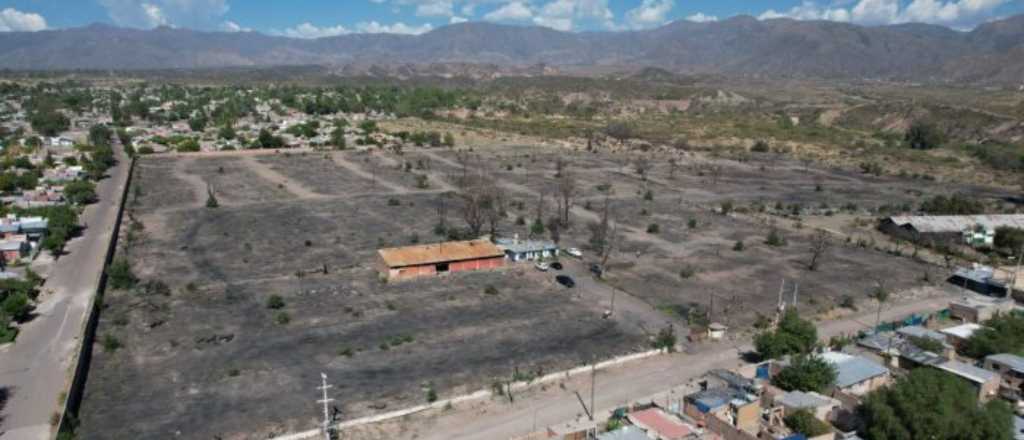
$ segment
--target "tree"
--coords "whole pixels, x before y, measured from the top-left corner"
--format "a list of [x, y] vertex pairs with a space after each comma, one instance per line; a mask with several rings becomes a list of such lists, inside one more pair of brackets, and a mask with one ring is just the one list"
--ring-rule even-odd
[[923, 213], [931, 215], [974, 215], [984, 213], [985, 209], [984, 205], [980, 202], [964, 194], [954, 194], [950, 196], [938, 195], [922, 203], [920, 209]]
[[217, 199], [213, 190], [212, 186], [208, 184], [207, 189], [207, 193], [208, 197], [205, 206], [208, 208], [219, 208], [219, 203]]
[[814, 324], [801, 318], [795, 309], [790, 309], [784, 313], [776, 330], [764, 332], [755, 337], [755, 349], [764, 359], [778, 358], [790, 354], [810, 353], [818, 343], [817, 331]]
[[589, 244], [601, 260], [600, 264], [603, 270], [607, 268], [607, 263], [611, 255], [618, 246], [620, 238], [618, 231], [618, 223], [611, 220], [611, 206], [610, 195], [606, 193], [600, 221], [588, 225], [591, 235], [589, 240]]
[[798, 391], [823, 393], [830, 389], [836, 380], [837, 372], [834, 366], [820, 357], [811, 355], [799, 355], [792, 358], [790, 365], [782, 369], [772, 380], [772, 384], [787, 391]]
[[95, 184], [89, 181], [83, 180], [78, 180], [66, 184], [64, 188], [64, 196], [71, 204], [82, 205], [89, 204], [97, 201], [97, 195], [95, 189]]
[[810, 438], [826, 434], [832, 431], [829, 424], [816, 418], [809, 409], [800, 409], [786, 415], [783, 421], [788, 428], [794, 432], [802, 434], [807, 437]]
[[926, 150], [933, 149], [941, 146], [943, 139], [942, 133], [937, 128], [930, 124], [922, 121], [916, 121], [912, 123], [907, 132], [904, 139], [908, 146], [913, 149]]
[[1017, 312], [1005, 315], [999, 315], [985, 322], [983, 327], [974, 332], [962, 349], [963, 354], [973, 358], [980, 359], [992, 354], [1011, 353], [1024, 356], [1024, 315]]
[[578, 191], [578, 186], [574, 174], [569, 169], [563, 169], [559, 172], [559, 176], [556, 181], [556, 191], [558, 195], [559, 221], [562, 227], [568, 227], [570, 211]]
[[779, 231], [778, 228], [773, 226], [770, 231], [765, 241], [765, 244], [775, 247], [781, 247], [787, 244], [786, 240]]
[[455, 145], [455, 138], [453, 134], [447, 131], [444, 135], [443, 141], [443, 145], [447, 147], [454, 147]]
[[678, 341], [674, 332], [674, 328], [670, 323], [668, 326], [661, 329], [656, 336], [652, 343], [653, 348], [666, 351], [670, 353], [675, 351], [675, 346]]
[[112, 141], [113, 132], [109, 127], [104, 124], [96, 124], [91, 126], [89, 131], [88, 138], [90, 143], [95, 146], [103, 147], [110, 146]]
[[347, 142], [345, 136], [345, 131], [344, 127], [340, 126], [336, 126], [331, 133], [329, 142], [331, 146], [338, 150], [344, 150], [347, 146]]
[[1006, 226], [1000, 226], [995, 231], [994, 244], [997, 248], [1002, 249], [1009, 253], [1016, 254], [1020, 252], [1020, 249], [1024, 248], [1024, 229], [1020, 229]]
[[978, 406], [976, 390], [964, 380], [940, 370], [931, 368], [917, 368], [891, 386], [879, 389], [867, 395], [858, 411], [864, 422], [865, 429], [862, 433], [867, 440], [911, 440], [918, 439], [941, 440], [1013, 440], [1012, 420], [1013, 414], [1008, 404], [997, 399]]
[[30, 317], [33, 307], [30, 303], [27, 294], [20, 292], [7, 296], [3, 301], [2, 306], [2, 310], [5, 315], [18, 322], [26, 321]]
[[225, 140], [234, 140], [237, 134], [233, 126], [229, 124], [225, 124], [225, 125], [221, 127], [218, 131], [218, 137]]
[[812, 236], [809, 249], [811, 254], [810, 260], [808, 264], [808, 270], [813, 271], [817, 270], [832, 245], [829, 233], [825, 230], [819, 229]]
[[622, 141], [635, 137], [635, 133], [633, 127], [625, 123], [619, 122], [615, 122], [608, 124], [605, 128], [605, 134], [617, 140]]
[[261, 129], [257, 139], [256, 144], [259, 148], [266, 149], [282, 148], [284, 146], [284, 142], [282, 138], [274, 135], [267, 129]]

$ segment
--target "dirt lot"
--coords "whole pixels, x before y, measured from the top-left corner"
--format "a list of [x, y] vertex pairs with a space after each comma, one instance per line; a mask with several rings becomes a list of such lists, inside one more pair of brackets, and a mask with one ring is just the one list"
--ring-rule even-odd
[[[314, 426], [318, 413], [316, 388], [322, 371], [337, 385], [339, 418], [348, 418], [425, 402], [429, 386], [443, 397], [488, 388], [494, 380], [510, 378], [516, 368], [524, 375], [566, 368], [646, 348], [645, 336], [600, 316], [602, 310], [550, 281], [550, 276], [523, 267], [401, 284], [382, 284], [367, 263], [380, 245], [408, 244], [414, 235], [431, 240], [433, 194], [357, 194], [372, 186], [359, 176], [314, 157], [259, 158], [290, 180], [282, 188], [239, 158], [142, 160], [137, 179], [141, 195], [132, 203], [133, 215], [143, 228], [126, 251], [142, 284], [131, 291], [108, 292], [81, 417], [83, 438], [252, 438]], [[308, 200], [287, 191], [290, 184], [311, 182], [309, 192], [343, 195], [333, 185], [313, 186], [322, 173], [338, 185], [349, 185], [356, 195]], [[221, 207], [204, 208], [205, 182], [213, 180]], [[266, 307], [269, 296], [281, 295], [285, 305], [279, 311]], [[116, 340], [123, 346], [116, 350], [105, 349], [104, 340]], [[278, 320], [280, 312], [289, 315], [287, 324]], [[486, 293], [492, 285], [498, 294]]]
[[[505, 145], [474, 149], [470, 156], [450, 150], [407, 149], [403, 154], [342, 152], [245, 156], [151, 158], [141, 161], [129, 213], [139, 224], [124, 254], [142, 283], [133, 290], [108, 293], [82, 412], [83, 438], [252, 438], [315, 426], [318, 373], [325, 372], [337, 386], [338, 418], [345, 419], [424, 402], [431, 386], [443, 397], [483, 388], [519, 372], [551, 371], [647, 348], [647, 335], [668, 322], [686, 328], [689, 309], [711, 310], [711, 318], [742, 329], [775, 308], [780, 281], [799, 286], [800, 310], [825, 313], [847, 296], [861, 301], [880, 282], [894, 292], [944, 278], [939, 268], [834, 237], [816, 272], [807, 269], [813, 220], [850, 204], [863, 215], [887, 205], [915, 204], [927, 194], [957, 190], [984, 197], [1002, 197], [1001, 192], [816, 167], [769, 155], [753, 155], [743, 161], [712, 159], [696, 153], [674, 153], [680, 167], [670, 173], [667, 153], [601, 153]], [[379, 247], [441, 240], [433, 232], [442, 192], [454, 189], [462, 169], [492, 175], [508, 195], [508, 214], [499, 227], [499, 235], [527, 237], [541, 193], [547, 194], [544, 218], [555, 215], [555, 162], [564, 158], [578, 188], [569, 229], [560, 232], [561, 245], [584, 248], [585, 259], [566, 268], [582, 282], [572, 294], [529, 267], [398, 284], [381, 284], [370, 264]], [[604, 284], [589, 279], [586, 266], [594, 261], [587, 224], [598, 221], [606, 194], [623, 237]], [[615, 287], [624, 311], [610, 320], [601, 319]], [[769, 246], [764, 241], [774, 227], [786, 240], [785, 246]], [[448, 222], [462, 226], [457, 203], [451, 198]], [[737, 211], [727, 215], [717, 212], [724, 201], [733, 201]], [[283, 297], [282, 309], [267, 308], [270, 295]], [[210, 188], [221, 207], [204, 207]], [[427, 187], [418, 186], [416, 175], [427, 176]], [[107, 343], [113, 339], [123, 347], [112, 351]]]

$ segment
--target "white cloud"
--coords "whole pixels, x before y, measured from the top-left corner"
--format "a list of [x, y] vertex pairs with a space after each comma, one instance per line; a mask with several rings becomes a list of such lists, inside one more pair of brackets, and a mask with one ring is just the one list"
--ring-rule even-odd
[[222, 31], [231, 33], [240, 32], [250, 32], [253, 30], [250, 28], [244, 27], [233, 21], [228, 20], [221, 23], [220, 28]]
[[210, 28], [215, 27], [221, 22], [221, 18], [229, 11], [230, 7], [227, 0], [98, 0], [99, 4], [106, 9], [109, 17], [116, 23], [123, 26], [146, 28], [165, 25], [201, 28]]
[[574, 29], [578, 22], [598, 24], [606, 28], [614, 28], [614, 14], [608, 6], [608, 0], [554, 0], [547, 3], [540, 8], [533, 20], [534, 24], [553, 28], [558, 30], [567, 31]]
[[48, 25], [44, 17], [38, 14], [34, 13], [23, 12], [12, 8], [5, 8], [0, 13], [0, 32], [25, 31], [29, 31], [33, 32], [47, 29]]
[[389, 25], [381, 24], [375, 21], [371, 21], [356, 24], [356, 30], [360, 33], [382, 33], [395, 34], [418, 35], [431, 31], [433, 27], [430, 23], [417, 26], [411, 26], [401, 22], [394, 23]]
[[468, 19], [463, 17], [457, 16], [452, 16], [449, 21], [450, 24], [454, 24], [465, 23], [465, 22], [470, 21]]
[[359, 33], [374, 34], [382, 33], [395, 34], [416, 35], [428, 32], [433, 29], [432, 25], [426, 24], [419, 26], [413, 26], [400, 22], [389, 24], [382, 24], [376, 21], [358, 23], [351, 29], [342, 25], [330, 26], [316, 26], [308, 21], [282, 31], [271, 31], [271, 34], [297, 38], [310, 39], [330, 37]]
[[453, 2], [450, 0], [439, 0], [420, 4], [416, 7], [416, 15], [424, 17], [435, 17], [437, 16], [450, 17], [454, 15], [453, 8]]
[[715, 22], [719, 20], [718, 16], [711, 15], [707, 15], [701, 12], [691, 15], [684, 18], [688, 21], [699, 23]]
[[484, 15], [483, 19], [490, 21], [516, 21], [527, 20], [533, 18], [533, 11], [524, 1], [514, 1]]
[[664, 24], [667, 20], [668, 13], [675, 7], [674, 0], [644, 0], [638, 7], [631, 10], [626, 13], [626, 19], [627, 23], [631, 28], [638, 29], [648, 28], [658, 26]]
[[[852, 7], [835, 6], [831, 7], [821, 7], [815, 1], [805, 0], [802, 4], [782, 12], [769, 9], [760, 15], [759, 19], [788, 18], [800, 20], [825, 20], [851, 22], [867, 25], [881, 25], [914, 22], [949, 25], [960, 27], [972, 27], [991, 18], [998, 7], [1008, 3], [1013, 0], [911, 0], [907, 3], [903, 3], [899, 0], [857, 0], [849, 3]], [[833, 5], [843, 5], [834, 1]]]

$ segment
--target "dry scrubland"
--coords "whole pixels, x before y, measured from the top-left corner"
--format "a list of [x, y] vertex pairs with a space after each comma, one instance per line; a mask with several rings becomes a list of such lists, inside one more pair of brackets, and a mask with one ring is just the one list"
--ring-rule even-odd
[[[816, 272], [807, 270], [810, 231], [792, 218], [749, 213], [724, 216], [715, 211], [728, 199], [744, 212], [752, 203], [800, 205], [824, 211], [855, 203], [857, 210], [914, 202], [932, 193], [951, 191], [940, 185], [817, 168], [770, 155], [753, 155], [748, 162], [714, 161], [693, 154], [677, 156], [681, 167], [671, 174], [663, 153], [602, 154], [506, 145], [501, 148], [478, 148], [463, 158], [453, 151], [415, 149], [398, 156], [392, 153], [284, 153], [264, 156], [152, 157], [139, 160], [121, 254], [130, 261], [141, 284], [132, 290], [107, 292], [81, 417], [83, 438], [251, 438], [313, 427], [317, 416], [315, 387], [323, 371], [337, 384], [337, 408], [344, 419], [424, 402], [431, 386], [443, 397], [487, 387], [513, 374], [555, 370], [647, 348], [647, 334], [671, 322], [684, 329], [688, 309], [706, 306], [711, 292], [717, 297], [713, 318], [740, 326], [773, 309], [781, 278], [800, 282], [802, 310], [827, 310], [847, 295], [861, 300], [880, 278], [893, 290], [921, 284], [922, 274], [938, 268], [837, 240]], [[608, 282], [647, 304], [662, 320], [640, 323], [601, 319], [604, 306], [584, 289], [571, 294], [528, 266], [398, 284], [381, 284], [371, 266], [377, 247], [440, 240], [432, 233], [441, 192], [451, 189], [466, 157], [473, 171], [494, 175], [512, 202], [500, 232], [525, 236], [534, 212], [540, 192], [548, 191], [546, 217], [554, 214], [554, 163], [562, 157], [577, 180], [579, 191], [570, 229], [562, 233], [562, 245], [586, 248], [588, 223], [596, 221], [606, 196], [599, 186], [611, 184], [611, 214], [623, 225], [621, 250], [611, 258]], [[780, 248], [764, 244], [773, 222], [788, 243]], [[650, 163], [645, 180], [635, 171], [638, 156]], [[215, 192], [219, 208], [205, 208], [208, 188]], [[449, 222], [461, 225], [458, 209], [451, 201]], [[283, 298], [283, 308], [267, 308], [271, 294]], [[116, 339], [123, 347], [111, 351], [102, 342]], [[658, 234], [645, 232], [651, 223], [659, 224]], [[990, 196], [983, 188], [962, 188]]]

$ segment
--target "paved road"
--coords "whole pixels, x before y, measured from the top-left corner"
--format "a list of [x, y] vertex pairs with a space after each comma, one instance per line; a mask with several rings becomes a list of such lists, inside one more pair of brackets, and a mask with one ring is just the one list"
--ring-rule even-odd
[[[595, 403], [599, 414], [605, 414], [630, 402], [655, 400], [668, 389], [683, 386], [709, 369], [718, 368], [732, 368], [743, 364], [738, 355], [752, 349], [748, 341], [741, 341], [733, 345], [727, 343], [705, 346], [695, 353], [681, 353], [653, 358], [602, 372], [597, 376], [598, 388]], [[485, 439], [507, 439], [527, 434], [536, 427], [555, 426], [574, 420], [582, 411], [571, 387], [565, 391], [554, 389], [526, 396], [521, 396], [513, 406], [504, 405], [482, 412], [478, 409], [465, 411], [457, 410], [441, 415], [426, 428], [418, 431], [418, 440]], [[851, 333], [871, 327], [875, 320], [875, 312], [867, 310], [849, 318], [819, 323], [819, 335], [826, 340], [832, 336]], [[952, 296], [937, 296], [888, 307], [881, 313], [884, 320], [896, 319], [910, 314], [935, 311], [946, 307]], [[579, 389], [584, 394], [589, 393], [589, 386]]]
[[24, 440], [47, 439], [51, 437], [51, 418], [58, 409], [60, 396], [66, 391], [77, 355], [87, 313], [98, 283], [116, 217], [121, 192], [126, 182], [129, 164], [120, 147], [115, 145], [115, 152], [120, 164], [108, 171], [109, 177], [98, 184], [97, 191], [100, 201], [87, 207], [81, 218], [87, 228], [83, 235], [68, 244], [66, 254], [54, 262], [44, 286], [36, 318], [24, 325], [16, 342], [0, 351], [0, 387], [8, 387], [11, 394], [0, 423], [0, 440]]

